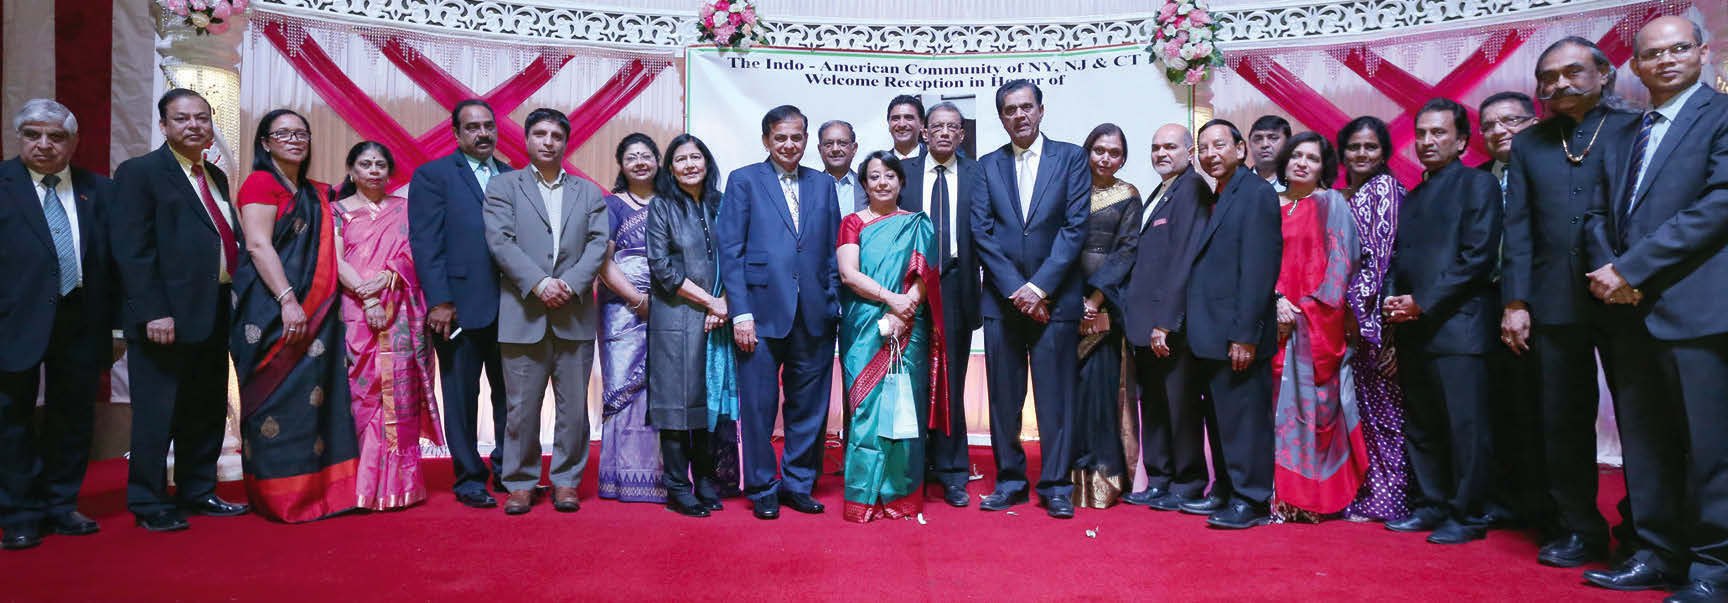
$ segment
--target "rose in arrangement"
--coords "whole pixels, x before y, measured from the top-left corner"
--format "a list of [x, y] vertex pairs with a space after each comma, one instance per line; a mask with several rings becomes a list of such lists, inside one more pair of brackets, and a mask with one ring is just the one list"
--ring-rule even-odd
[[748, 50], [751, 46], [767, 41], [760, 33], [760, 25], [753, 3], [749, 0], [708, 0], [702, 4], [698, 12], [699, 42], [714, 42], [718, 47]]
[[180, 18], [184, 23], [193, 27], [198, 35], [215, 34], [222, 34], [228, 31], [231, 25], [229, 21], [233, 16], [243, 14], [249, 4], [249, 0], [157, 0], [167, 14]]
[[1173, 83], [1194, 86], [1205, 79], [1213, 68], [1224, 63], [1222, 53], [1213, 42], [1219, 25], [1208, 15], [1203, 0], [1165, 0], [1156, 13], [1153, 39], [1146, 49], [1165, 69], [1167, 78]]

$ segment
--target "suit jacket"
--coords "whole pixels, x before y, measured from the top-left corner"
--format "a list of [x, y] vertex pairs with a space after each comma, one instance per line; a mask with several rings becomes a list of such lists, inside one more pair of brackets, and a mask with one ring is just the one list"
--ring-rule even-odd
[[799, 225], [796, 229], [773, 163], [766, 161], [737, 169], [729, 174], [715, 229], [719, 252], [719, 269], [731, 317], [751, 314], [759, 337], [786, 338], [799, 314], [807, 333], [820, 336], [833, 333], [840, 313], [839, 280], [835, 250], [840, 219], [833, 177], [808, 167], [798, 166]]
[[1406, 196], [1399, 210], [1398, 225], [1386, 288], [1387, 296], [1412, 295], [1422, 314], [1414, 321], [1397, 326], [1401, 341], [1423, 346], [1434, 354], [1483, 354], [1496, 344], [1500, 314], [1492, 278], [1497, 261], [1503, 214], [1499, 184], [1492, 175], [1455, 161], [1429, 176]]
[[[27, 370], [41, 362], [49, 347], [60, 297], [59, 259], [33, 179], [24, 163], [16, 157], [0, 164], [0, 263], [8, 272], [8, 286], [0, 289], [0, 332], [8, 333], [8, 342], [0, 348], [0, 371], [15, 372]], [[115, 202], [113, 184], [108, 178], [72, 166], [70, 176], [77, 214], [83, 288], [83, 318], [90, 326], [84, 329], [79, 340], [54, 342], [74, 346], [75, 356], [93, 368], [107, 365], [111, 358], [112, 295], [117, 289], [111, 272], [107, 213]]]
[[[143, 340], [145, 323], [164, 317], [175, 318], [176, 343], [201, 342], [214, 335], [225, 338], [226, 333], [212, 334], [217, 315], [233, 302], [218, 295], [222, 256], [220, 236], [201, 198], [183, 172], [170, 147], [165, 144], [153, 152], [127, 160], [116, 169], [114, 177], [115, 202], [108, 220], [114, 259], [124, 293], [122, 326], [130, 340]], [[204, 162], [206, 180], [236, 211], [230, 226], [243, 259], [245, 246], [243, 229], [224, 172], [212, 163]], [[231, 273], [239, 266], [229, 266]]]
[[[1506, 181], [1501, 292], [1502, 303], [1524, 301], [1529, 307], [1533, 323], [1545, 325], [1574, 324], [1584, 322], [1600, 303], [1590, 296], [1584, 275], [1597, 266], [1585, 266], [1583, 219], [1596, 196], [1604, 149], [1613, 142], [1596, 134], [1598, 126], [1605, 135], [1623, 130], [1627, 122], [1637, 122], [1637, 115], [1598, 106], [1579, 123], [1564, 115], [1556, 115], [1516, 135], [1511, 159], [1506, 169]], [[1567, 137], [1572, 151], [1593, 148], [1580, 164], [1570, 162], [1561, 141]]]
[[[1179, 333], [1184, 327], [1188, 279], [1200, 238], [1205, 232], [1213, 202], [1213, 193], [1194, 169], [1190, 168], [1128, 206], [1118, 233], [1115, 251], [1089, 281], [1092, 286], [1101, 290], [1121, 307], [1127, 339], [1132, 345], [1147, 347], [1153, 328], [1160, 328]], [[1170, 189], [1147, 222], [1141, 220], [1145, 205], [1158, 197], [1166, 186]]]
[[[483, 212], [485, 195], [466, 157], [459, 151], [421, 165], [413, 174], [408, 194], [411, 250], [428, 307], [449, 303], [455, 303], [458, 324], [467, 329], [482, 328], [494, 324], [498, 311], [498, 288], [497, 271], [486, 242]], [[514, 171], [505, 163], [495, 160], [500, 175]]]
[[[955, 211], [949, 227], [955, 230], [955, 246], [951, 251], [955, 257], [955, 265], [950, 269], [959, 275], [957, 292], [944, 291], [944, 314], [955, 314], [968, 332], [981, 327], [980, 301], [982, 294], [980, 267], [971, 226], [971, 209], [969, 205], [973, 195], [979, 168], [978, 162], [956, 153], [955, 174], [949, 175], [956, 180]], [[928, 212], [923, 203], [923, 192], [929, 185], [923, 181], [925, 165], [929, 155], [925, 154], [902, 162], [908, 183], [902, 188], [899, 205], [903, 210]], [[937, 237], [947, 237], [948, 233], [938, 232]]]
[[[499, 270], [498, 311], [498, 341], [502, 343], [527, 344], [540, 342], [549, 331], [559, 339], [580, 341], [595, 339], [596, 301], [592, 288], [610, 239], [610, 221], [604, 199], [606, 193], [590, 181], [568, 175], [560, 188], [561, 210], [558, 223], [553, 225], [539, 187], [536, 169], [525, 169], [493, 176], [488, 183], [484, 214], [485, 239]], [[564, 281], [574, 293], [571, 300], [556, 309], [549, 309], [534, 292], [535, 286], [548, 277]], [[553, 250], [552, 229], [559, 229], [558, 248]]]
[[1667, 340], [1688, 339], [1728, 332], [1728, 311], [1717, 298], [1728, 285], [1728, 253], [1723, 253], [1728, 234], [1728, 97], [1705, 86], [1688, 98], [1654, 154], [1629, 214], [1625, 204], [1637, 175], [1631, 171], [1631, 146], [1641, 123], [1636, 118], [1616, 132], [1605, 150], [1599, 193], [1587, 219], [1591, 270], [1611, 262], [1625, 280], [1645, 294], [1639, 308], [1647, 310], [1645, 323], [1654, 337]]
[[1083, 316], [1082, 298], [1083, 278], [1076, 261], [1083, 246], [1092, 183], [1083, 150], [1075, 145], [1045, 138], [1032, 193], [1029, 215], [1023, 216], [1015, 174], [1016, 161], [1011, 142], [979, 159], [979, 170], [971, 185], [971, 227], [984, 276], [983, 317], [1000, 319], [1021, 314], [1008, 297], [1029, 281], [1046, 293], [1052, 320], [1078, 320]]
[[1190, 348], [1197, 357], [1214, 360], [1228, 360], [1229, 343], [1254, 344], [1256, 359], [1269, 358], [1276, 354], [1275, 288], [1281, 265], [1282, 235], [1278, 196], [1273, 187], [1247, 167], [1239, 167], [1219, 195], [1195, 244], [1188, 279], [1184, 312]]

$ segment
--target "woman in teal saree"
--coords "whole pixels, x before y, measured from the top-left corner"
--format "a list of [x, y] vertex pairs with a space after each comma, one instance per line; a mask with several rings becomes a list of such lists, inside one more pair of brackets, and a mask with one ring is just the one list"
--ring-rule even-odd
[[[843, 316], [839, 333], [844, 384], [851, 404], [845, 466], [844, 519], [858, 523], [917, 515], [922, 507], [921, 491], [924, 473], [924, 429], [948, 429], [948, 397], [939, 283], [938, 268], [926, 261], [935, 251], [934, 227], [926, 214], [899, 210], [897, 204], [905, 177], [898, 158], [881, 150], [867, 156], [859, 168], [869, 200], [869, 207], [842, 220], [837, 246], [838, 270], [847, 289], [842, 298]], [[910, 391], [910, 408], [898, 405]], [[896, 431], [896, 410], [901, 418]]]

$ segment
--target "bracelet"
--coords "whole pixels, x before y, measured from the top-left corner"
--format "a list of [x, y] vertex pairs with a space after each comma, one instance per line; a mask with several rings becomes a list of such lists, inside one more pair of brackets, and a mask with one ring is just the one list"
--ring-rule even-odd
[[369, 298], [363, 301], [363, 308], [370, 309], [370, 308], [377, 307], [381, 305], [381, 303], [379, 299], [375, 297]]
[[274, 300], [280, 304], [286, 298], [290, 296], [294, 293], [292, 287], [287, 287], [282, 292], [275, 296]]

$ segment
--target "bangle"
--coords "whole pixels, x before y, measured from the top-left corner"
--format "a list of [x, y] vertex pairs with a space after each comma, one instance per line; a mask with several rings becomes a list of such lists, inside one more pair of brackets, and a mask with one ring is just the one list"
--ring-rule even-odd
[[274, 300], [279, 303], [282, 303], [284, 299], [290, 296], [294, 293], [292, 287], [286, 288], [280, 293], [275, 296]]
[[375, 297], [372, 298], [367, 298], [363, 303], [363, 308], [368, 309], [382, 305], [379, 299]]

